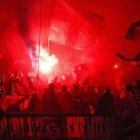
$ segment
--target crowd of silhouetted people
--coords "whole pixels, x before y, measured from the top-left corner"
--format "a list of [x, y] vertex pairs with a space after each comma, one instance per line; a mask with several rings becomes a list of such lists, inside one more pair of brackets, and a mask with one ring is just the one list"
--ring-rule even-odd
[[[128, 84], [125, 88], [127, 92], [128, 93], [123, 93], [124, 86], [123, 88], [122, 86], [120, 90], [116, 95], [112, 95], [111, 90], [112, 89], [106, 88], [102, 94], [100, 90], [101, 89], [99, 89], [93, 85], [87, 87], [87, 89], [86, 89], [82, 87], [77, 84], [73, 84], [71, 90], [68, 90], [68, 88], [66, 85], [62, 85], [61, 90], [55, 90], [56, 87], [54, 83], [49, 84], [47, 88], [45, 88], [42, 97], [42, 99], [39, 99], [38, 94], [34, 93], [32, 96], [31, 106], [33, 111], [37, 111], [53, 113], [78, 113], [93, 114], [108, 115], [112, 115], [118, 113], [118, 111], [122, 112], [126, 110], [134, 109], [137, 114], [139, 111], [140, 85], [139, 80], [136, 80], [134, 85]], [[40, 104], [40, 110], [37, 109]]]
[[[139, 116], [140, 110], [140, 83], [138, 79], [132, 84], [126, 85], [126, 87], [121, 87], [117, 94], [112, 96], [111, 89], [107, 88], [101, 93], [100, 89], [99, 89], [93, 85], [87, 87], [87, 89], [86, 89], [82, 87], [77, 84], [73, 84], [71, 90], [68, 90], [68, 87], [65, 85], [62, 86], [61, 90], [55, 91], [55, 84], [52, 83], [48, 85], [48, 87], [44, 89], [44, 91], [41, 99], [38, 98], [38, 94], [36, 93], [33, 94], [29, 104], [30, 108], [31, 109], [27, 111], [40, 112], [52, 113], [61, 114], [95, 114], [101, 116], [108, 116], [115, 115], [118, 120], [119, 124], [120, 124], [125, 128], [130, 125], [134, 124]], [[124, 89], [125, 91], [127, 93], [124, 93]]]
[[[31, 77], [28, 77], [28, 81], [30, 89], [32, 89], [33, 94], [25, 94], [23, 99], [16, 103], [17, 107], [18, 106], [27, 99], [28, 99], [28, 105], [27, 107], [22, 109], [23, 110], [15, 110], [11, 108], [9, 110], [8, 106], [4, 111], [1, 107], [2, 114], [5, 111], [13, 111], [33, 112], [46, 113], [53, 114], [51, 113], [58, 114], [94, 114], [103, 116], [114, 115], [118, 116], [118, 120], [124, 124], [125, 121], [127, 123], [125, 124], [134, 123], [135, 120], [136, 122], [136, 118], [139, 117], [140, 109], [140, 82], [137, 78], [134, 83], [135, 84], [131, 84], [124, 86], [126, 87], [120, 87], [120, 92], [119, 90], [116, 94], [112, 94], [112, 92], [110, 88], [105, 88], [104, 91], [99, 88], [94, 86], [95, 85], [90, 85], [85, 88], [81, 86], [78, 84], [74, 84], [69, 87], [66, 85], [61, 85], [61, 90], [60, 88], [56, 90], [57, 86], [55, 83], [51, 83], [46, 87], [45, 87], [41, 97], [40, 99], [39, 94], [40, 93], [36, 92], [35, 87], [30, 78]], [[9, 75], [9, 86], [8, 90], [4, 94], [3, 83], [4, 76], [1, 75], [0, 80], [0, 97], [1, 101], [0, 102], [2, 102], [2, 100], [3, 94], [8, 95], [15, 95], [14, 92], [16, 92], [14, 85], [22, 86], [26, 93], [27, 88], [24, 85], [22, 79], [22, 75], [17, 74], [17, 78], [16, 78], [11, 75]]]

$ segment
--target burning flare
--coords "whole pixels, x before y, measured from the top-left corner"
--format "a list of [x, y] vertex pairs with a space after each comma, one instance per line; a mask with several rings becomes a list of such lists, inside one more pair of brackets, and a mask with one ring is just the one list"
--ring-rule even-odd
[[50, 72], [53, 67], [58, 63], [58, 60], [54, 54], [53, 53], [50, 57], [47, 51], [43, 48], [40, 48], [40, 55], [39, 59], [40, 57], [39, 62], [39, 70], [44, 73]]

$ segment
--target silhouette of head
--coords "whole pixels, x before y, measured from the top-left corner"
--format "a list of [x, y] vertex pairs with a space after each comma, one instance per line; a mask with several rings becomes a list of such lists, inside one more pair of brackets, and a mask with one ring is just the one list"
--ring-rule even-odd
[[36, 92], [32, 94], [32, 98], [34, 99], [37, 99], [38, 97], [38, 92], [37, 94]]
[[140, 84], [139, 80], [137, 78], [134, 82], [135, 87], [136, 86], [139, 86]]
[[108, 88], [106, 88], [105, 92], [106, 94], [110, 94], [110, 89]]
[[49, 89], [53, 90], [55, 86], [53, 83], [50, 83], [48, 87]]
[[65, 85], [62, 86], [62, 91], [67, 91], [67, 86]]

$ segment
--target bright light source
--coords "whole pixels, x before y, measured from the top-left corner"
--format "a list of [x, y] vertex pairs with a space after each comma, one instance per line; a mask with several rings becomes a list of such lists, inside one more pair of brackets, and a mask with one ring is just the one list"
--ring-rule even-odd
[[40, 59], [39, 66], [39, 70], [44, 73], [50, 72], [53, 66], [54, 67], [58, 62], [58, 60], [54, 54], [50, 56], [49, 55], [47, 51], [43, 48], [41, 48], [40, 51]]
[[115, 65], [114, 68], [118, 68], [118, 65]]

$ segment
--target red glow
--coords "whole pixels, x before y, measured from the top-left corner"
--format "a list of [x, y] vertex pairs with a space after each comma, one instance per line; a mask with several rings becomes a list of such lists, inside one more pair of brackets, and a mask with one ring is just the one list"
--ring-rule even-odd
[[124, 98], [124, 97], [126, 93], [124, 92], [123, 92], [120, 94], [120, 98]]
[[118, 68], [118, 65], [113, 66], [116, 68], [114, 69]]
[[[124, 84], [133, 83], [133, 80], [140, 77], [140, 68], [117, 57], [117, 53], [121, 53], [129, 58], [133, 58], [139, 51], [140, 37], [139, 30], [137, 30], [133, 41], [125, 39], [125, 35], [132, 22], [138, 22], [140, 15], [140, 5], [138, 0], [134, 1], [133, 4], [128, 0], [126, 7], [121, 6], [123, 1], [116, 2], [98, 1], [95, 2], [91, 0], [86, 1], [84, 0], [79, 1], [77, 0], [47, 0], [42, 1], [42, 6], [40, 10], [40, 0], [35, 1], [31, 0], [26, 1], [10, 0], [8, 1], [1, 1], [0, 8], [1, 8], [0, 15], [1, 38], [0, 39], [0, 74], [6, 74], [10, 72], [21, 71], [23, 72], [25, 76], [30, 72], [38, 73], [38, 67], [40, 71], [39, 76], [46, 85], [48, 81], [53, 81], [56, 76], [63, 80], [62, 82], [73, 84], [73, 79], [72, 72], [75, 66], [84, 63], [88, 65], [88, 70], [83, 72], [85, 75], [79, 75], [84, 79], [87, 75], [87, 80], [84, 81], [86, 85], [91, 85], [109, 87], [115, 90], [120, 88], [120, 84]], [[38, 48], [40, 38], [40, 44], [45, 49], [41, 50], [41, 56], [39, 57]], [[48, 53], [43, 51], [48, 49], [46, 48], [49, 44], [49, 49]], [[40, 61], [38, 66], [38, 57]], [[131, 14], [131, 18], [127, 17]], [[55, 57], [51, 55], [55, 53]], [[36, 76], [33, 77], [36, 81]], [[122, 11], [122, 15], [120, 11]], [[136, 10], [129, 10], [132, 9]]]
[[53, 53], [50, 57], [47, 51], [45, 49], [41, 48], [40, 51], [40, 57], [39, 68], [41, 72], [46, 73], [50, 72], [53, 66], [54, 67], [58, 62], [58, 60], [54, 54]]

